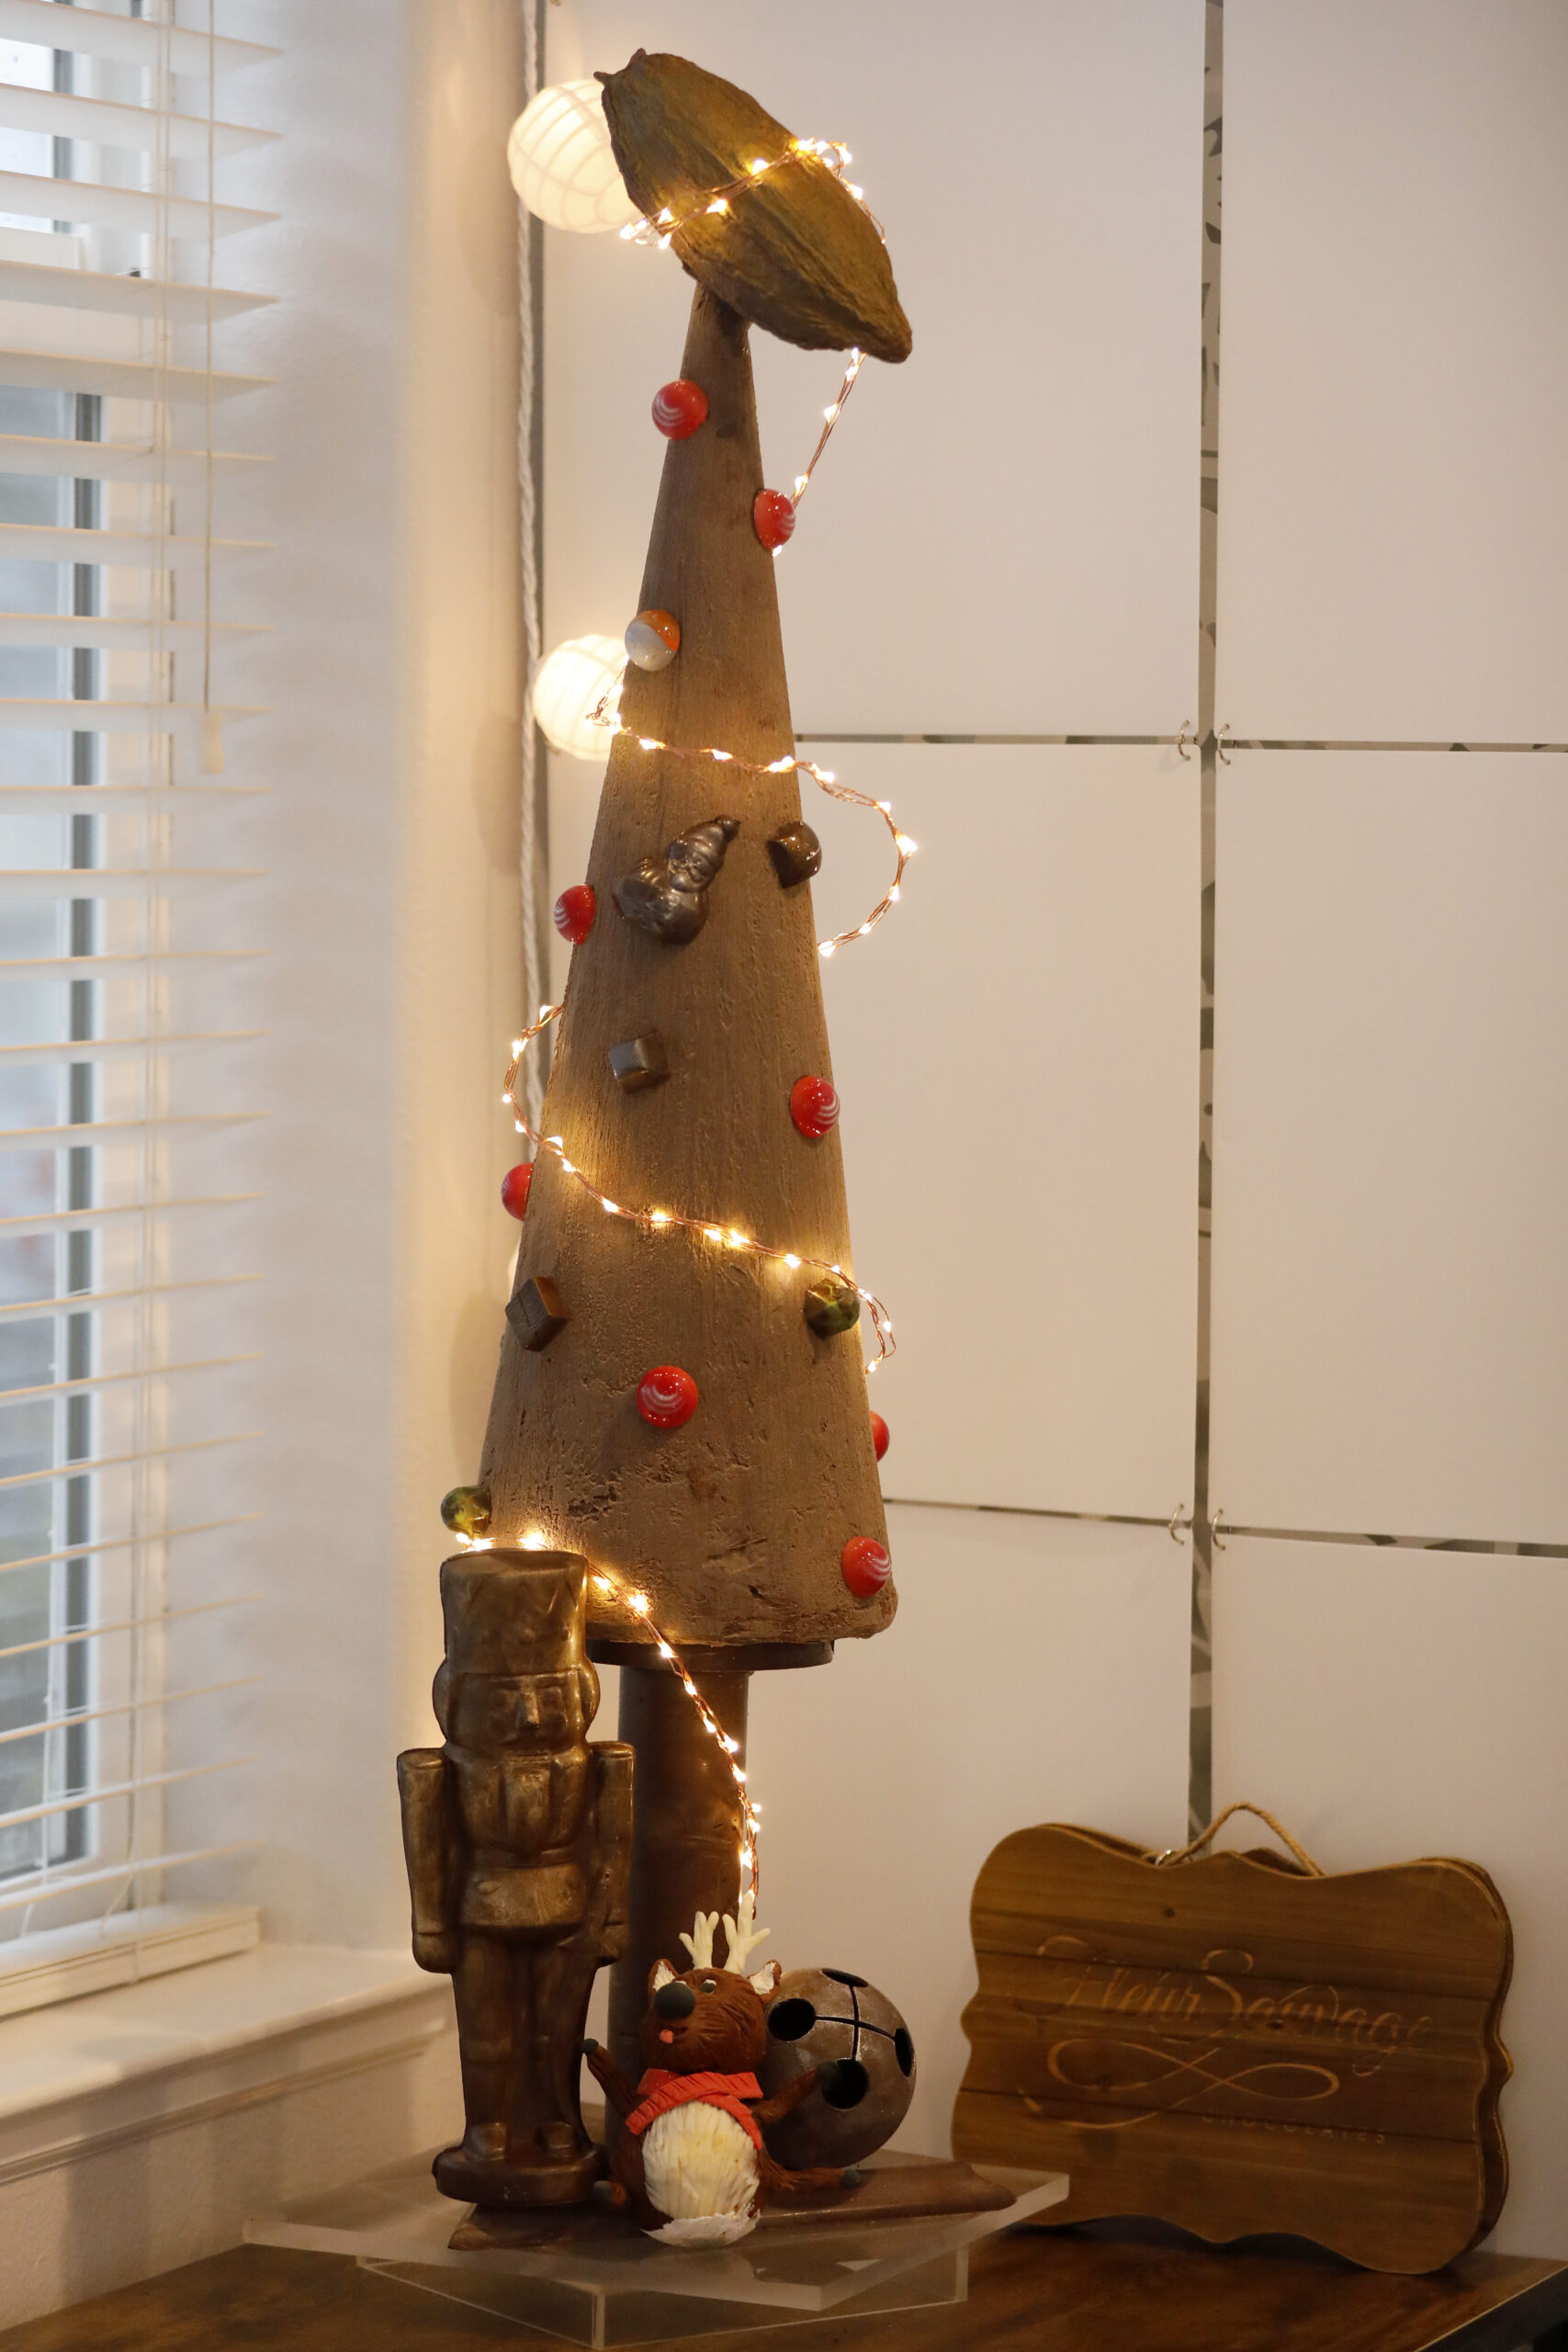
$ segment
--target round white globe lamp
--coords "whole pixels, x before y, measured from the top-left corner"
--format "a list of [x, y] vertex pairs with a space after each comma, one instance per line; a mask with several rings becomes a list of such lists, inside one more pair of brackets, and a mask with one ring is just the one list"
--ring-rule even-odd
[[550, 85], [539, 91], [512, 127], [507, 146], [508, 166], [515, 192], [528, 209], [551, 226], [588, 233], [615, 230], [638, 218], [615, 164], [597, 80], [589, 79]]
[[588, 636], [562, 642], [544, 660], [535, 677], [531, 699], [535, 720], [553, 749], [583, 761], [604, 761], [610, 749], [615, 704], [614, 695], [606, 709], [611, 725], [591, 723], [589, 716], [608, 691], [617, 686], [626, 666], [626, 655], [621, 640], [601, 636]]

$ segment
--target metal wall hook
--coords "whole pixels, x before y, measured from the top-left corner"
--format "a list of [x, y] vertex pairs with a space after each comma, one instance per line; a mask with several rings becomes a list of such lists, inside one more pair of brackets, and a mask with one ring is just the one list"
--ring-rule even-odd
[[1223, 1507], [1216, 1507], [1210, 1517], [1210, 1535], [1212, 1551], [1223, 1551], [1229, 1547], [1221, 1541], [1220, 1530], [1223, 1515]]
[[1227, 740], [1230, 736], [1230, 722], [1224, 722], [1216, 729], [1215, 736], [1216, 755], [1222, 764], [1233, 764], [1226, 748]]
[[1184, 719], [1179, 736], [1176, 740], [1176, 748], [1180, 758], [1190, 760], [1191, 756], [1190, 745], [1195, 740], [1190, 721]]
[[1190, 1516], [1184, 1515], [1183, 1507], [1179, 1503], [1168, 1524], [1168, 1532], [1173, 1541], [1180, 1544], [1184, 1532], [1191, 1527]]

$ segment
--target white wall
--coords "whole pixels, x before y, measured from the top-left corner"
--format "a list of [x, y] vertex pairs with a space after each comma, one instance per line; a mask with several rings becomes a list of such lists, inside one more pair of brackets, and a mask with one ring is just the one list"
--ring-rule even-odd
[[1329, 1867], [1458, 1853], [1494, 1873], [1513, 1917], [1517, 1966], [1501, 2025], [1518, 2070], [1501, 2104], [1513, 2185], [1494, 2244], [1504, 2250], [1568, 2254], [1568, 2169], [1562, 2161], [1562, 1977], [1568, 1967], [1568, 1873], [1559, 1826], [1568, 1778], [1568, 1730], [1559, 1696], [1568, 1538], [1562, 1440], [1564, 1354], [1563, 896], [1568, 881], [1568, 761], [1562, 647], [1568, 594], [1561, 530], [1568, 329], [1561, 257], [1568, 219], [1568, 19], [1548, 0], [1325, 0], [1309, 8], [1226, 0], [1217, 717], [1278, 748], [1238, 752], [1221, 775], [1216, 825], [1212, 1496], [1254, 1535], [1228, 1538], [1214, 1573], [1214, 1799], [1255, 1796], [1282, 1813]]

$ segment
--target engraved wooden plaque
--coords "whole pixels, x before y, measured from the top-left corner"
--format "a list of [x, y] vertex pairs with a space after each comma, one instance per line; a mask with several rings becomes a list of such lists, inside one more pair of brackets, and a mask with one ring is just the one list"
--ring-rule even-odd
[[1497, 2100], [1512, 2066], [1498, 2032], [1513, 1959], [1510, 1923], [1495, 1887], [1477, 1865], [1443, 1859], [1317, 1877], [1270, 1851], [1228, 1851], [1158, 1866], [1124, 1841], [1081, 1828], [1048, 1824], [1008, 1837], [982, 1867], [971, 1906], [979, 1988], [963, 2018], [972, 2053], [953, 2115], [955, 2155], [1068, 2172], [1072, 2189], [1052, 2223], [1134, 2215], [1171, 2222], [1213, 2243], [1266, 2232], [1297, 2233], [1371, 2268], [1412, 2273], [1435, 2269], [1483, 2238], [1499, 2216], [1508, 2178]]

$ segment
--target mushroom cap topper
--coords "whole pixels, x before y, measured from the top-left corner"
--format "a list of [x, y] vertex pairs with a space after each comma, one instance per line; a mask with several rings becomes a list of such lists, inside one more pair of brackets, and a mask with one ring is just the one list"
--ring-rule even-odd
[[[895, 363], [908, 356], [912, 341], [882, 239], [870, 216], [821, 156], [796, 147], [792, 134], [741, 89], [680, 57], [637, 51], [621, 73], [598, 74], [615, 160], [632, 199], [650, 220], [670, 208], [671, 244], [691, 276], [742, 316], [805, 349], [858, 349]], [[726, 212], [710, 214], [699, 202], [739, 181]], [[751, 166], [758, 158], [779, 166], [750, 180]]]

